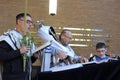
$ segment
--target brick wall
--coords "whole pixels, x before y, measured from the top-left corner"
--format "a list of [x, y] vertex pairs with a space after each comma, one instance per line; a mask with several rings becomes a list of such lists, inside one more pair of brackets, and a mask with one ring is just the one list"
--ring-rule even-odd
[[[119, 49], [120, 43], [119, 44], [120, 38], [120, 31], [119, 33], [120, 25], [120, 9], [119, 11], [120, 5], [120, 0], [58, 0], [58, 8], [57, 15], [53, 16], [50, 16], [48, 13], [48, 0], [29, 0], [28, 12], [33, 16], [33, 19], [34, 21], [39, 20], [44, 20], [44, 22], [46, 25], [50, 25], [54, 27], [63, 27], [67, 26], [68, 27], [89, 28], [93, 29], [95, 28], [104, 30], [102, 34], [106, 34], [110, 35], [106, 40], [107, 45], [109, 45], [110, 51], [111, 54], [112, 52], [119, 55], [120, 53]], [[0, 34], [10, 28], [14, 28], [15, 26], [15, 17], [17, 13], [24, 12], [25, 4], [25, 0], [0, 0]], [[73, 49], [79, 53], [76, 54], [80, 55], [84, 55], [83, 56], [89, 57], [90, 53], [95, 53], [95, 44], [97, 43], [95, 43], [93, 42], [88, 44], [94, 44], [92, 47], [85, 48], [77, 47], [73, 47]], [[86, 43], [84, 42], [77, 42], [80, 43]], [[60, 32], [59, 29], [58, 32]], [[78, 32], [81, 33], [83, 32]], [[89, 33], [91, 33], [90, 31]], [[93, 31], [92, 33], [94, 33]]]

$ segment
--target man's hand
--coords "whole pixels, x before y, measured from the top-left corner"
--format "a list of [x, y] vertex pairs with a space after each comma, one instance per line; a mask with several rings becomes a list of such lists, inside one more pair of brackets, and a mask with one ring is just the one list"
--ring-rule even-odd
[[111, 54], [110, 53], [109, 58], [115, 58], [117, 56], [115, 54]]
[[84, 57], [81, 57], [80, 60], [81, 64], [82, 63], [88, 62], [88, 59]]
[[22, 46], [20, 49], [20, 53], [23, 54], [29, 51], [30, 49], [30, 47], [26, 46]]
[[67, 56], [65, 52], [61, 50], [58, 50], [56, 54], [57, 56], [58, 57], [62, 60], [66, 58]]

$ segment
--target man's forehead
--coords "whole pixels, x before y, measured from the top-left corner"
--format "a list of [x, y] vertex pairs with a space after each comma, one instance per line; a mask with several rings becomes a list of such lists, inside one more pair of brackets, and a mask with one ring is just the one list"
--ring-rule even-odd
[[69, 31], [67, 31], [63, 34], [67, 35], [71, 35], [72, 33]]
[[97, 50], [106, 50], [106, 48], [97, 48]]
[[26, 19], [32, 20], [33, 19], [29, 16], [26, 16]]
[[[26, 19], [32, 20], [33, 19], [29, 16], [26, 16]], [[24, 19], [24, 17], [20, 18], [23, 19]]]
[[62, 35], [66, 37], [72, 38], [72, 34], [70, 33], [66, 33]]

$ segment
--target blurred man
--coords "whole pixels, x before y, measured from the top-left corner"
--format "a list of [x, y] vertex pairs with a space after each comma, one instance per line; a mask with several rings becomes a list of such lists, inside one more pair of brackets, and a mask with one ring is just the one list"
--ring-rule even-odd
[[[69, 44], [72, 39], [72, 32], [70, 30], [64, 29], [61, 33], [59, 39], [60, 40], [55, 40], [54, 37], [49, 34], [49, 31], [50, 27], [48, 26], [42, 26], [38, 31], [39, 36], [45, 41], [52, 41], [51, 45], [44, 49], [44, 53], [43, 51], [44, 56], [43, 57], [46, 55], [47, 56], [43, 59], [42, 64], [43, 65], [44, 65], [42, 69], [45, 69], [41, 71], [46, 71], [48, 70], [49, 72], [49, 68], [52, 67], [59, 66], [63, 66], [67, 65], [72, 64], [83, 62], [87, 62], [88, 61], [85, 57], [79, 56], [76, 55], [73, 50], [69, 45]], [[46, 30], [43, 30], [42, 27], [45, 27], [43, 28], [47, 27]], [[50, 55], [52, 56], [50, 59]]]
[[[70, 41], [71, 43], [72, 37], [72, 32], [70, 30], [66, 29], [62, 30], [62, 31], [59, 37], [59, 41], [63, 46], [67, 55], [70, 57], [73, 62], [70, 63], [76, 63], [87, 62], [88, 61], [86, 57], [85, 59], [85, 57], [76, 55], [74, 51], [69, 45]], [[69, 64], [69, 63], [68, 62], [68, 64]]]
[[[31, 48], [27, 46], [22, 44], [23, 43], [22, 41], [24, 34], [25, 33], [29, 32], [30, 29], [32, 25], [32, 18], [30, 14], [26, 14], [26, 19], [25, 16], [25, 14], [23, 13], [21, 13], [16, 16], [16, 28], [12, 30], [10, 30], [2, 35], [1, 37], [0, 35], [0, 59], [3, 63], [3, 80], [28, 80], [31, 78], [29, 77], [31, 66], [31, 61], [30, 61], [31, 59], [34, 63], [37, 58], [37, 56], [32, 54], [31, 53], [30, 51], [35, 49], [34, 43], [31, 43]], [[27, 60], [23, 59], [23, 56], [26, 52], [27, 54], [26, 53], [27, 57], [26, 59]], [[26, 20], [26, 24], [24, 28], [24, 20], [25, 18]], [[24, 60], [27, 62], [25, 63], [27, 64], [24, 64]], [[27, 53], [30, 52], [29, 54]], [[25, 72], [24, 70], [25, 67]], [[24, 65], [26, 66], [23, 66]]]

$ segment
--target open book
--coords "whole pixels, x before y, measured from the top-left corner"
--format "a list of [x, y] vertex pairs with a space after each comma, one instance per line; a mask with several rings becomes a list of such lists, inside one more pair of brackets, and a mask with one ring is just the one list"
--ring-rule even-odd
[[98, 64], [106, 62], [108, 62], [108, 60], [103, 60], [99, 61], [93, 61], [82, 63], [81, 62], [82, 65], [91, 64]]
[[56, 66], [58, 67], [52, 67], [50, 70], [53, 72], [62, 71], [66, 70], [73, 69], [81, 67], [84, 67], [84, 65], [91, 64], [98, 64], [106, 62], [108, 62], [108, 60], [103, 60], [101, 61], [97, 62], [99, 61], [94, 61], [83, 63], [72, 64], [63, 66], [58, 66], [60, 67]]
[[52, 41], [49, 41], [40, 46], [31, 53], [35, 53], [45, 48], [50, 45], [51, 45]]
[[81, 67], [82, 67], [84, 66], [80, 63], [76, 63], [78, 64], [73, 64], [62, 66], [57, 67], [59, 66], [56, 67], [52, 67], [50, 70], [53, 72], [62, 71], [66, 70], [73, 69]]

